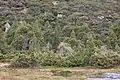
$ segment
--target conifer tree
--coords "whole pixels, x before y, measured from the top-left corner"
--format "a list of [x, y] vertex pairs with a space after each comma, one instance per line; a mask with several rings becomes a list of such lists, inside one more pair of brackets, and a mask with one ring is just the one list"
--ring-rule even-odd
[[90, 58], [95, 52], [96, 47], [94, 41], [93, 35], [91, 34], [87, 34], [88, 40], [87, 39], [86, 43], [85, 47], [86, 45], [86, 49], [85, 53], [86, 53], [84, 57], [83, 65], [88, 65], [89, 63]]
[[6, 41], [9, 46], [12, 42], [14, 38], [14, 36], [18, 27], [19, 23], [18, 21], [14, 21], [7, 33], [6, 36]]
[[[45, 43], [44, 42], [43, 31], [40, 29], [42, 28], [41, 25], [40, 25], [38, 20], [34, 21], [36, 22], [33, 22], [31, 26], [30, 25], [31, 30], [29, 30], [32, 34], [32, 35], [28, 37], [30, 38], [30, 42], [31, 40], [33, 45], [31, 46], [35, 46], [33, 47], [37, 50], [38, 50], [42, 49], [40, 48], [43, 47]], [[28, 34], [29, 35], [29, 31]]]
[[115, 49], [115, 47], [117, 43], [117, 37], [113, 30], [111, 29], [109, 29], [108, 38], [108, 43], [109, 41], [108, 45], [111, 45], [107, 47], [110, 47], [111, 49]]
[[72, 30], [70, 37], [76, 39], [76, 35], [74, 30]]
[[6, 50], [5, 50], [7, 46], [5, 40], [5, 36], [1, 28], [0, 29], [0, 53], [2, 53], [2, 54], [6, 52]]
[[119, 55], [120, 53], [120, 47], [117, 43], [115, 46], [115, 50]]

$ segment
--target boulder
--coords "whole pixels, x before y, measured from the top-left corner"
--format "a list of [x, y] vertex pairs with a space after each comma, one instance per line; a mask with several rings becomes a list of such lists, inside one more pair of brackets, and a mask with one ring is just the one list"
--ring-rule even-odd
[[9, 23], [8, 22], [4, 25], [5, 31], [6, 33], [10, 27], [11, 27]]
[[104, 76], [104, 78], [117, 79], [119, 79], [120, 80], [120, 74], [114, 73], [105, 73]]
[[116, 79], [104, 78], [88, 78], [85, 80], [120, 80], [120, 79]]

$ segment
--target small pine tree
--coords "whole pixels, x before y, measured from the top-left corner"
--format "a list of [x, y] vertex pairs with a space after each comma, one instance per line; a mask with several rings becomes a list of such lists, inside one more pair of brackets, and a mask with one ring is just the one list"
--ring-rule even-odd
[[76, 35], [74, 30], [72, 30], [70, 37], [76, 39]]
[[88, 40], [86, 42], [86, 53], [85, 51], [86, 54], [82, 63], [84, 65], [88, 65], [89, 63], [89, 61], [91, 57], [95, 52], [96, 54], [97, 49], [95, 45], [93, 35], [92, 34], [88, 34]]
[[0, 53], [6, 53], [6, 48], [7, 46], [5, 40], [5, 36], [1, 28], [0, 29]]
[[12, 47], [16, 50], [21, 51], [22, 50], [22, 46], [24, 37], [23, 35], [19, 35], [18, 37], [14, 38], [14, 39], [11, 44]]
[[120, 54], [120, 47], [117, 43], [115, 46], [115, 51]]
[[115, 45], [117, 44], [117, 37], [113, 30], [111, 29], [109, 29], [108, 38], [109, 42], [108, 40], [110, 46], [108, 46], [112, 49], [115, 49]]

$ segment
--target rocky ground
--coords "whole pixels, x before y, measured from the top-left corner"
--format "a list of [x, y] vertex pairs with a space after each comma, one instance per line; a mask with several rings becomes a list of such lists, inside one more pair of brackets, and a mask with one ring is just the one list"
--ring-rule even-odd
[[39, 68], [29, 69], [18, 69], [8, 68], [4, 67], [9, 65], [10, 64], [6, 63], [0, 63], [0, 80], [84, 80], [88, 78], [92, 78], [94, 80], [93, 78], [99, 78], [97, 79], [104, 77], [104, 75], [102, 74], [107, 73], [118, 73], [120, 72], [120, 68], [106, 69], [100, 69], [84, 68], [58, 68], [52, 67], [54, 68], [50, 67], [42, 68], [37, 69]]
[[6, 67], [10, 65], [9, 63], [0, 63], [0, 68]]

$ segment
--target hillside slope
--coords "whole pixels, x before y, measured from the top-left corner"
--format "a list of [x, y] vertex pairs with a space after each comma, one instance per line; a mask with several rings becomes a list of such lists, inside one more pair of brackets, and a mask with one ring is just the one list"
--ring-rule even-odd
[[22, 14], [26, 13], [27, 15], [27, 10], [29, 15], [29, 13], [28, 9], [31, 10], [33, 10], [34, 13], [31, 14], [35, 14], [45, 12], [50, 12], [54, 14], [55, 16], [59, 13], [61, 13], [65, 16], [65, 20], [72, 24], [73, 21], [69, 20], [69, 17], [74, 16], [74, 17], [77, 16], [78, 21], [75, 23], [79, 25], [81, 23], [86, 22], [91, 24], [92, 25], [100, 25], [102, 22], [102, 25], [111, 23], [119, 19], [120, 15], [120, 11], [119, 6], [120, 8], [120, 2], [117, 0], [65, 0], [58, 1], [57, 0], [57, 4], [55, 6], [54, 4], [56, 1], [52, 0], [49, 1], [45, 0], [32, 0], [28, 1], [24, 0], [1, 0], [0, 3], [0, 15], [9, 18], [11, 15], [14, 18], [18, 16], [18, 17], [22, 17]]
[[[58, 66], [62, 67], [79, 66], [83, 66], [90, 65], [100, 67], [104, 67], [106, 68], [116, 66], [120, 64], [120, 29], [120, 1], [118, 0], [0, 0], [0, 59], [10, 58], [10, 59], [16, 56], [19, 56], [17, 60], [16, 60], [18, 63], [14, 62], [13, 61], [13, 66], [19, 66], [19, 62], [21, 67], [22, 59], [24, 63], [24, 58], [26, 58], [26, 56], [30, 56], [26, 60], [30, 61], [30, 64], [33, 62], [34, 66], [37, 66], [37, 62], [45, 66]], [[35, 64], [34, 63], [31, 58], [35, 58]], [[14, 53], [12, 54], [7, 54], [9, 53]], [[21, 53], [22, 54], [17, 54], [17, 53]], [[36, 56], [36, 54], [38, 55], [40, 56]], [[33, 56], [35, 57], [31, 57], [31, 55]], [[27, 65], [27, 66], [31, 66], [31, 65]], [[37, 57], [38, 60], [36, 60]], [[43, 56], [44, 58], [41, 57]]]

